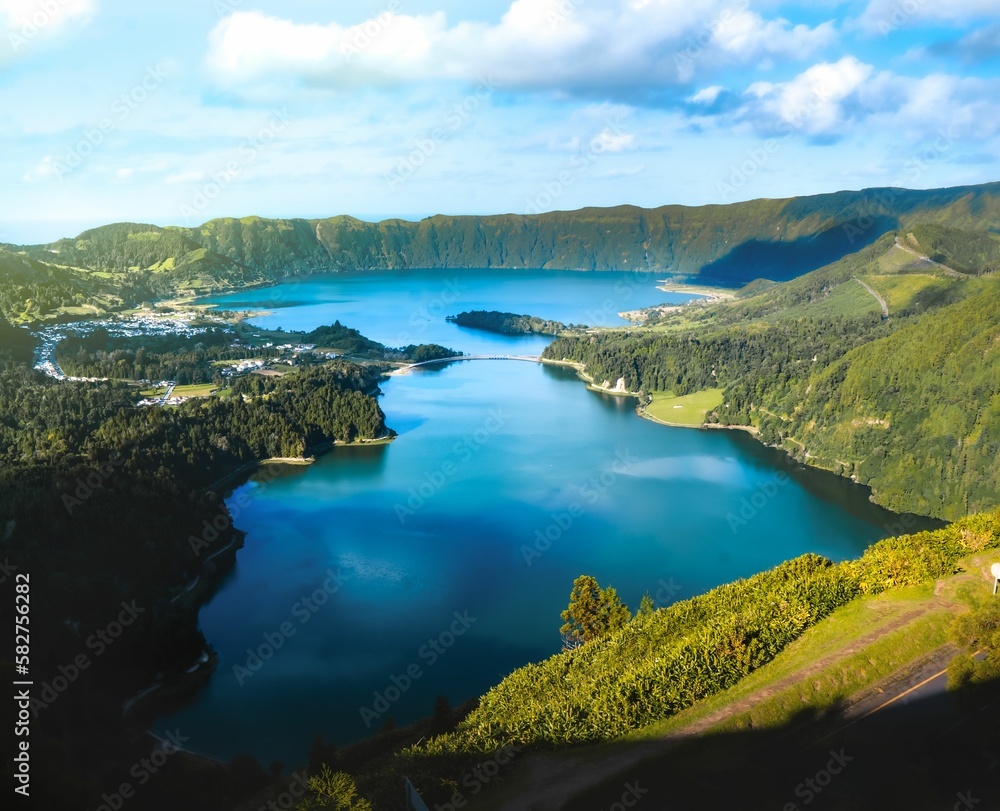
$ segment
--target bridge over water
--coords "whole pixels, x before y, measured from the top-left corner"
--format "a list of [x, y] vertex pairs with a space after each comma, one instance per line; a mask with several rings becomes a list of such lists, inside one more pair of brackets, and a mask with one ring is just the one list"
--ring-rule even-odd
[[461, 361], [486, 360], [509, 360], [531, 362], [537, 363], [542, 361], [540, 356], [522, 355], [512, 355], [495, 354], [491, 355], [463, 355], [437, 359], [411, 364], [401, 368], [398, 372], [404, 372], [411, 369], [429, 365]]

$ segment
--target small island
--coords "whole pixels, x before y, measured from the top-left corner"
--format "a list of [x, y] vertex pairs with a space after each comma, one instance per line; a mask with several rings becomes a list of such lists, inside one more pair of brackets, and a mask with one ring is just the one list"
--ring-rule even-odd
[[462, 326], [494, 332], [506, 335], [523, 335], [534, 334], [559, 335], [569, 330], [582, 328], [575, 325], [567, 325], [560, 322], [531, 316], [497, 311], [467, 311], [454, 316], [448, 316], [446, 320]]

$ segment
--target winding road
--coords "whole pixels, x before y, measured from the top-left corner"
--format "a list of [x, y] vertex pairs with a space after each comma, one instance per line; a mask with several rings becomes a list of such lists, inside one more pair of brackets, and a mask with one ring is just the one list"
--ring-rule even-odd
[[887, 303], [885, 299], [870, 286], [857, 277], [855, 275], [854, 280], [867, 290], [880, 304], [882, 311], [882, 316], [885, 321], [889, 318], [889, 311]]
[[898, 235], [895, 238], [895, 246], [900, 249], [929, 264], [938, 268], [950, 276], [962, 278], [963, 274], [947, 266], [935, 261], [902, 243]]

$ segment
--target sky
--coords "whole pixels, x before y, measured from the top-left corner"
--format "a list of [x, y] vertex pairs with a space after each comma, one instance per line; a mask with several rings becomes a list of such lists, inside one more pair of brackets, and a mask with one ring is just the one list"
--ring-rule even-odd
[[717, 204], [887, 185], [930, 188], [1000, 180], [1000, 3], [995, 0], [814, 0], [808, 3], [731, 0], [366, 0], [348, 3], [313, 0], [177, 0], [141, 3], [125, 0], [0, 0], [0, 242], [47, 242], [116, 220], [192, 226], [220, 216], [420, 218], [436, 214], [532, 213], [611, 205]]

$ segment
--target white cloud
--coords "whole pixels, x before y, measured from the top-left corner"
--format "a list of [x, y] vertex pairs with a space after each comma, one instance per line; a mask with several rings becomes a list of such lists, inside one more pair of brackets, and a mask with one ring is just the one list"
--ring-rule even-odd
[[185, 171], [166, 176], [163, 181], [165, 184], [172, 185], [186, 184], [198, 182], [202, 180], [206, 177], [205, 173], [201, 171]]
[[23, 175], [23, 181], [29, 183], [33, 183], [47, 180], [57, 176], [57, 164], [55, 159], [50, 156], [45, 156], [36, 166]]
[[688, 99], [691, 103], [710, 105], [714, 103], [721, 92], [726, 89], [720, 85], [712, 85], [697, 92]]
[[425, 15], [384, 14], [356, 26], [296, 23], [254, 11], [232, 13], [220, 21], [211, 33], [207, 62], [216, 79], [229, 87], [288, 79], [341, 89], [406, 84], [438, 79], [476, 81], [488, 76], [505, 88], [632, 92], [690, 80], [698, 70], [777, 57], [802, 59], [830, 44], [837, 36], [831, 22], [812, 28], [778, 19], [770, 20], [721, 0], [596, 0], [575, 4], [560, 0], [515, 0], [498, 23], [466, 22], [450, 23], [443, 12]]
[[813, 66], [787, 82], [781, 83], [756, 82], [747, 87], [746, 96], [751, 100], [750, 109], [754, 116], [765, 121], [765, 126], [781, 131], [799, 131], [812, 136], [831, 136], [839, 134], [849, 125], [851, 114], [847, 104], [873, 72], [872, 66], [862, 63], [853, 56], [847, 56], [834, 63], [821, 63]]
[[934, 0], [870, 0], [863, 13], [850, 25], [867, 33], [887, 36], [897, 30], [920, 25], [946, 24], [951, 25], [961, 24], [974, 19], [1000, 19], [1000, 5], [994, 0], [949, 0], [945, 3]]
[[96, 0], [0, 0], [0, 65], [26, 53], [41, 40], [49, 38], [67, 29], [71, 23], [78, 25], [89, 20], [96, 9]]
[[804, 25], [791, 26], [785, 19], [766, 20], [756, 13], [745, 9], [736, 11], [721, 17], [713, 41], [722, 51], [735, 55], [746, 62], [766, 56], [781, 56], [798, 59], [803, 59], [813, 55], [819, 50], [833, 43], [838, 38], [833, 22], [826, 22], [814, 28]]
[[705, 126], [715, 125], [724, 129], [748, 125], [762, 135], [798, 133], [813, 139], [828, 141], [850, 136], [855, 131], [892, 134], [893, 139], [907, 149], [928, 139], [934, 140], [944, 131], [949, 137], [978, 142], [989, 140], [1000, 133], [1000, 80], [939, 74], [913, 77], [878, 70], [850, 55], [834, 63], [818, 63], [784, 83], [753, 82], [744, 92], [740, 108], [713, 116], [700, 115], [699, 122]]
[[599, 151], [615, 153], [624, 151], [633, 147], [635, 140], [635, 135], [630, 133], [617, 133], [609, 131], [605, 131], [593, 139], [591, 143], [591, 149], [594, 151]]

